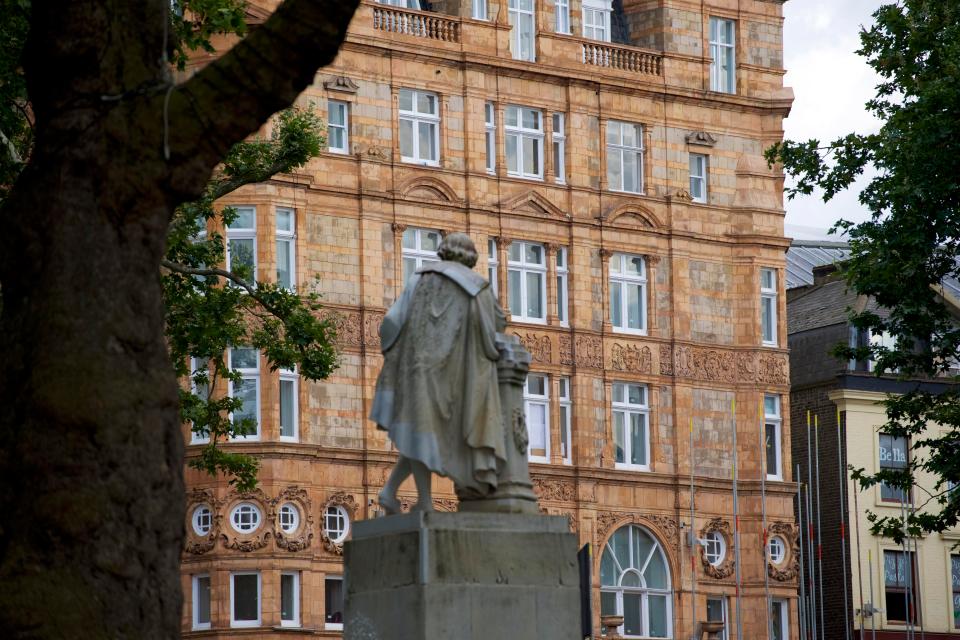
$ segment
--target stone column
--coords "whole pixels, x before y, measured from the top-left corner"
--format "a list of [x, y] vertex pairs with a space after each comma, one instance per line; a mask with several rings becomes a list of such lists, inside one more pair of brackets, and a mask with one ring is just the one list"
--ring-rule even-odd
[[598, 250], [601, 263], [601, 272], [603, 297], [602, 306], [605, 310], [602, 321], [603, 333], [606, 334], [612, 332], [612, 325], [610, 317], [611, 312], [609, 308], [610, 302], [609, 261], [613, 253], [611, 250], [602, 248]]
[[497, 263], [498, 269], [497, 273], [498, 285], [498, 300], [509, 321], [511, 314], [509, 303], [507, 273], [507, 249], [511, 241], [510, 239], [503, 237], [496, 237], [495, 241], [497, 249]]
[[645, 256], [647, 272], [647, 335], [652, 336], [656, 335], [657, 331], [656, 279], [657, 267], [661, 260], [660, 256], [654, 255]]
[[396, 291], [395, 298], [399, 298], [404, 287], [403, 272], [402, 237], [408, 225], [395, 222], [391, 224], [391, 228], [394, 233], [394, 280]]
[[559, 325], [559, 317], [557, 311], [558, 294], [557, 285], [556, 256], [560, 246], [553, 243], [548, 243], [544, 245], [545, 247], [545, 256], [547, 263], [546, 284], [547, 298], [545, 302], [547, 309], [546, 318], [548, 326], [555, 326]]

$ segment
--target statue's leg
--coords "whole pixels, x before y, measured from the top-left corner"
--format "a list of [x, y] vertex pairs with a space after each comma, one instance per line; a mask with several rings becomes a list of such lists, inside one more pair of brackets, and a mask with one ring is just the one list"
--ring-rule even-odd
[[416, 484], [418, 495], [418, 501], [412, 510], [419, 511], [433, 511], [432, 494], [431, 488], [432, 474], [429, 468], [422, 462], [415, 460], [411, 460], [410, 463]]
[[407, 457], [400, 455], [385, 485], [378, 495], [378, 501], [388, 515], [400, 513], [401, 509], [400, 503], [397, 499], [397, 492], [401, 484], [411, 473], [411, 462]]

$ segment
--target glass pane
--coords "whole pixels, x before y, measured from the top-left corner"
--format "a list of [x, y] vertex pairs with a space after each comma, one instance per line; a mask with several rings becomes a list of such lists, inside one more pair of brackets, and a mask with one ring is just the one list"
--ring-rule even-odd
[[529, 451], [530, 455], [543, 457], [547, 456], [546, 445], [546, 407], [538, 403], [528, 403], [527, 408], [527, 415], [529, 442]]
[[436, 98], [433, 94], [417, 93], [417, 110], [421, 113], [436, 115], [435, 109], [436, 105]]
[[294, 399], [295, 382], [292, 380], [285, 380], [281, 379], [280, 384], [280, 435], [283, 437], [295, 437], [294, 410]]
[[197, 597], [196, 602], [197, 609], [195, 613], [197, 624], [206, 624], [210, 623], [210, 578], [206, 576], [196, 578]]
[[232, 239], [229, 241], [231, 272], [237, 272], [240, 267], [246, 267], [246, 277], [254, 277], [255, 256], [254, 249], [254, 239], [249, 239]]
[[235, 208], [236, 214], [235, 218], [228, 228], [233, 229], [250, 229], [254, 228], [254, 220], [255, 210], [247, 207]]
[[508, 260], [515, 262], [520, 262], [523, 249], [523, 243], [516, 242], [512, 242], [508, 248]]
[[403, 275], [404, 283], [406, 283], [414, 273], [417, 267], [415, 258], [403, 258]]
[[536, 244], [524, 244], [524, 258], [526, 263], [531, 264], [543, 264], [543, 247]]
[[560, 114], [552, 114], [552, 124], [554, 134], [563, 135], [563, 116]]
[[562, 457], [567, 458], [571, 456], [569, 425], [569, 406], [561, 405], [559, 409], [560, 426], [561, 452]]
[[276, 213], [276, 222], [278, 231], [292, 232], [293, 211], [284, 209], [278, 209]]
[[526, 316], [530, 318], [544, 318], [544, 308], [542, 296], [542, 290], [543, 274], [526, 272], [527, 302]]
[[702, 189], [702, 182], [700, 178], [693, 175], [691, 175], [689, 180], [690, 190], [691, 197], [695, 200], [702, 200], [704, 196]]
[[241, 420], [249, 419], [253, 421], [255, 433], [257, 421], [257, 379], [245, 378], [238, 383], [234, 383], [233, 388], [233, 397], [242, 400], [242, 408], [234, 412], [234, 422], [238, 422]]
[[765, 395], [764, 400], [764, 408], [766, 416], [779, 416], [779, 399], [777, 396], [769, 395]]
[[631, 423], [631, 464], [644, 465], [648, 464], [646, 449], [646, 420], [643, 414], [634, 413], [630, 415]]
[[645, 387], [638, 385], [628, 385], [628, 396], [627, 403], [638, 405], [646, 405], [645, 391], [646, 391]]
[[565, 399], [569, 399], [569, 378], [559, 378], [559, 394], [560, 398]]
[[334, 126], [328, 126], [328, 147], [332, 149], [342, 149], [345, 147], [344, 138], [344, 130]]
[[645, 270], [644, 259], [639, 256], [626, 256], [626, 273], [637, 276], [644, 276]]
[[289, 240], [277, 241], [277, 283], [279, 287], [292, 288], [291, 275], [291, 244]]
[[435, 143], [436, 125], [432, 123], [427, 123], [421, 122], [419, 125], [419, 159], [424, 160], [432, 161], [436, 160]]
[[642, 628], [642, 596], [638, 594], [628, 593], [623, 593], [624, 621], [623, 630], [625, 635], [630, 636], [644, 636]]
[[621, 463], [625, 462], [624, 447], [624, 412], [618, 411], [614, 411], [614, 432], [615, 454], [615, 460], [617, 463]]
[[522, 309], [521, 288], [521, 273], [517, 270], [508, 270], [508, 290], [509, 306], [513, 314], [518, 315], [522, 315], [523, 307]]
[[528, 14], [524, 14], [520, 16], [519, 24], [520, 52], [521, 59], [528, 60], [533, 60], [533, 16]]
[[634, 147], [638, 146], [637, 141], [637, 131], [635, 126], [629, 125], [624, 125], [622, 128], [622, 145], [625, 146]]
[[538, 141], [529, 137], [522, 137], [523, 173], [527, 175], [537, 175], [539, 171]]
[[650, 637], [659, 638], [664, 638], [668, 637], [667, 608], [666, 596], [662, 595], [651, 595], [648, 600], [649, 616], [649, 633]]
[[783, 633], [783, 603], [775, 600], [772, 605], [771, 625], [773, 628], [772, 640], [785, 640]]
[[621, 579], [621, 586], [628, 587], [635, 587], [639, 588], [641, 584], [640, 576], [634, 571], [628, 571], [624, 573]]
[[601, 615], [617, 615], [616, 597], [616, 593], [610, 592], [601, 592], [600, 596], [601, 604]]
[[620, 403], [624, 402], [624, 389], [625, 385], [621, 383], [613, 383], [613, 401], [616, 403]]
[[421, 249], [428, 251], [435, 251], [438, 249], [440, 242], [440, 235], [438, 232], [430, 231], [421, 233]]
[[721, 599], [707, 598], [707, 621], [717, 621], [719, 622], [724, 620], [723, 611], [723, 602]]
[[505, 137], [505, 148], [507, 160], [507, 168], [509, 172], [515, 173], [519, 173], [518, 142], [518, 136], [515, 134], [512, 135], [508, 134]]
[[626, 568], [630, 567], [629, 527], [622, 527], [612, 536], [611, 543], [615, 557], [622, 568]]
[[540, 129], [540, 112], [532, 109], [524, 109], [522, 114], [523, 118], [522, 125], [524, 128], [538, 130]]
[[619, 144], [620, 128], [620, 124], [616, 122], [608, 122], [607, 127], [607, 137], [606, 139], [608, 144]]
[[413, 92], [408, 89], [400, 89], [399, 94], [399, 109], [405, 111], [413, 111]]
[[622, 151], [615, 149], [608, 149], [608, 159], [607, 163], [608, 175], [608, 181], [610, 189], [620, 190], [624, 189], [622, 173]]
[[774, 289], [774, 284], [773, 271], [768, 269], [761, 269], [761, 287], [767, 289]]
[[231, 365], [233, 369], [257, 369], [257, 350], [250, 348], [235, 347], [231, 349]]
[[766, 473], [769, 475], [779, 475], [779, 467], [777, 441], [776, 433], [778, 427], [774, 424], [765, 424], [766, 450]]
[[336, 579], [325, 579], [325, 622], [330, 623], [343, 623], [343, 595], [342, 580], [338, 578]]
[[659, 589], [668, 589], [668, 581], [666, 564], [662, 552], [658, 549], [651, 557], [644, 575], [648, 588]]
[[401, 156], [410, 158], [414, 156], [413, 139], [413, 122], [402, 118], [399, 123], [400, 147]]
[[643, 291], [641, 285], [632, 284], [626, 285], [628, 297], [627, 303], [628, 319], [628, 328], [639, 330], [643, 328], [643, 324], [642, 320], [643, 316]]
[[484, 109], [485, 117], [485, 123], [488, 125], [492, 125], [494, 121], [494, 109], [493, 104], [488, 102], [489, 103], [485, 103]]
[[507, 107], [505, 115], [505, 122], [506, 126], [514, 127], [518, 126], [519, 118], [519, 107]]
[[637, 154], [632, 152], [623, 152], [623, 191], [638, 192], [639, 188], [637, 165]]
[[541, 396], [546, 395], [545, 377], [536, 375], [528, 375], [527, 380], [527, 390], [528, 394]]
[[253, 574], [233, 575], [233, 588], [234, 604], [233, 608], [234, 616], [234, 620], [241, 621], [256, 621], [259, 617], [258, 586], [258, 575]]
[[622, 291], [622, 284], [611, 281], [610, 288], [610, 293], [611, 299], [610, 303], [611, 317], [611, 323], [616, 327], [623, 328]]
[[636, 527], [631, 527], [633, 550], [633, 566], [639, 569], [643, 568], [655, 544], [652, 538], [641, 529]]
[[416, 241], [417, 231], [416, 229], [408, 228], [403, 231], [402, 240], [402, 244], [403, 248], [410, 249], [416, 249]]
[[557, 314], [560, 321], [562, 322], [566, 320], [566, 295], [565, 278], [562, 276], [557, 276]]
[[295, 576], [291, 574], [281, 574], [281, 620], [286, 621], [296, 621], [295, 610]]
[[773, 300], [768, 297], [761, 297], [761, 319], [763, 336], [763, 340], [769, 342], [773, 340], [773, 323], [772, 316]]
[[605, 549], [602, 555], [600, 573], [600, 581], [601, 585], [610, 586], [615, 586], [617, 583], [617, 574], [616, 565], [610, 552], [609, 549]]
[[328, 125], [344, 125], [344, 120], [343, 116], [344, 114], [343, 104], [332, 101], [328, 101]]

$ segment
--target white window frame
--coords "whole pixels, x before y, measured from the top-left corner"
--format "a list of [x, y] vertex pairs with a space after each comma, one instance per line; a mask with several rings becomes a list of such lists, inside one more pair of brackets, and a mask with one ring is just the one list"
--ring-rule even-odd
[[[777, 314], [778, 310], [777, 273], [774, 268], [760, 268], [760, 308], [761, 340], [763, 346], [778, 347]], [[767, 307], [769, 311], [770, 336], [766, 335], [766, 323]], [[767, 287], [764, 281], [768, 275], [773, 287]], [[769, 307], [765, 306], [769, 303]]]
[[[281, 571], [280, 588], [280, 627], [286, 627], [297, 628], [301, 626], [300, 605], [300, 571]], [[292, 621], [283, 619], [283, 577], [290, 576], [293, 580], [293, 591], [292, 595], [293, 599], [292, 605], [293, 617]]]
[[[350, 517], [346, 508], [341, 505], [330, 504], [324, 507], [322, 528], [325, 536], [332, 542], [336, 544], [342, 543], [348, 537], [351, 527]], [[338, 531], [336, 536], [331, 535], [331, 530], [328, 526], [328, 518], [333, 517], [343, 521], [343, 529]], [[331, 511], [335, 513], [331, 516]]]
[[764, 394], [764, 435], [765, 449], [763, 453], [764, 457], [764, 467], [768, 466], [766, 457], [767, 427], [773, 425], [775, 442], [773, 444], [777, 465], [775, 469], [765, 468], [766, 478], [770, 480], [779, 481], [783, 479], [783, 456], [781, 399], [779, 395], [770, 394]]
[[[507, 155], [507, 175], [516, 177], [539, 180], [543, 180], [544, 172], [544, 131], [543, 112], [537, 109], [515, 105], [508, 105], [504, 119], [505, 147], [509, 150], [509, 142], [511, 138], [515, 139], [516, 153], [516, 169], [511, 171], [509, 153]], [[531, 140], [535, 146], [538, 163], [535, 172], [529, 173], [524, 170], [524, 140]], [[535, 113], [538, 124], [538, 128], [528, 128], [523, 125], [523, 117], [524, 111]], [[515, 125], [510, 125], [511, 116], [515, 117]]]
[[[736, 22], [730, 19], [715, 17], [710, 17], [709, 32], [709, 43], [711, 60], [710, 67], [710, 91], [732, 94], [736, 94]], [[725, 61], [727, 66], [726, 71], [722, 68]]]
[[[294, 208], [284, 207], [278, 207], [276, 210], [277, 278], [277, 285], [281, 287], [280, 280], [279, 248], [282, 243], [288, 245], [288, 250], [289, 262], [288, 266], [289, 278], [289, 286], [283, 287], [288, 290], [295, 291], [297, 287], [296, 270], [296, 214]], [[281, 214], [289, 214], [290, 226], [289, 230], [285, 230], [281, 229], [279, 222]]]
[[[772, 564], [777, 565], [781, 564], [786, 559], [786, 544], [784, 539], [779, 536], [773, 536], [768, 540], [767, 551], [769, 560]], [[774, 549], [775, 543], [778, 548], [777, 552], [775, 553]]]
[[[277, 520], [278, 526], [282, 532], [289, 535], [295, 533], [299, 527], [301, 518], [299, 506], [292, 502], [284, 502], [278, 511]], [[284, 523], [283, 518], [285, 512], [293, 515], [292, 519], [290, 523]]]
[[[610, 315], [613, 332], [640, 335], [647, 335], [648, 317], [648, 284], [646, 259], [642, 256], [631, 254], [615, 253], [610, 257], [609, 274], [610, 300]], [[629, 328], [629, 318], [628, 291], [630, 286], [640, 286], [639, 299], [641, 304], [640, 321], [640, 328]], [[614, 287], [619, 287], [621, 306], [619, 318], [615, 318], [612, 300]], [[632, 259], [641, 259], [642, 275], [628, 273], [626, 266]], [[619, 271], [614, 271], [613, 262], [619, 259]]]
[[[520, 261], [511, 260], [508, 249], [508, 300], [512, 298], [510, 288], [510, 272], [519, 274], [519, 283], [520, 289], [519, 294], [521, 309], [510, 309], [512, 321], [542, 324], [546, 324], [547, 310], [548, 303], [546, 291], [547, 267], [547, 260], [545, 246], [539, 243], [520, 241], [511, 242], [511, 248], [516, 244], [519, 248]], [[525, 315], [530, 292], [527, 285], [527, 276], [532, 273], [539, 274], [541, 308], [543, 312], [543, 317]], [[534, 246], [539, 247], [542, 260], [539, 264], [527, 262], [526, 251], [526, 246]]]
[[[257, 505], [252, 502], [247, 501], [243, 501], [234, 505], [229, 512], [229, 521], [231, 528], [242, 535], [249, 535], [256, 531], [263, 526], [264, 515], [262, 509]], [[241, 508], [245, 508], [248, 507], [256, 514], [256, 525], [249, 529], [242, 529], [236, 522], [236, 517]]]
[[569, 0], [555, 0], [555, 32], [559, 34], [571, 35]]
[[[666, 625], [666, 638], [674, 638], [673, 615], [673, 607], [674, 593], [667, 554], [659, 540], [647, 529], [639, 525], [628, 524], [623, 527], [631, 527], [627, 546], [629, 559], [618, 559], [613, 549], [614, 539], [611, 535], [601, 553], [601, 567], [603, 562], [603, 557], [609, 549], [614, 560], [614, 570], [622, 573], [618, 577], [621, 585], [605, 585], [601, 582], [600, 593], [615, 593], [617, 615], [624, 615], [624, 596], [628, 593], [640, 595], [641, 601], [641, 615], [642, 627], [649, 632], [650, 614], [650, 597], [662, 597], [665, 604], [664, 618]], [[647, 587], [644, 575], [655, 555], [664, 563], [666, 588]], [[638, 546], [632, 541], [637, 529], [649, 537], [653, 544], [644, 562], [634, 557]], [[628, 572], [639, 573], [641, 586], [628, 587], [622, 584], [622, 578]], [[617, 631], [622, 638], [649, 638], [649, 635], [626, 635], [622, 624]], [[620, 529], [613, 533], [617, 535]]]
[[551, 147], [555, 182], [559, 184], [565, 184], [565, 143], [566, 139], [565, 132], [565, 115], [561, 113], [553, 113], [552, 118]]
[[[192, 630], [205, 630], [211, 628], [212, 616], [212, 583], [210, 573], [192, 575]], [[208, 620], [204, 622], [199, 621], [200, 587], [199, 583], [201, 579], [207, 579], [207, 598]]]
[[[261, 626], [262, 616], [262, 579], [260, 571], [238, 571], [230, 573], [230, 624], [231, 628], [244, 628], [257, 627]], [[257, 618], [254, 620], [236, 620], [235, 603], [236, 594], [235, 585], [235, 577], [244, 575], [255, 575], [257, 578]]]
[[689, 153], [689, 168], [690, 174], [689, 181], [690, 193], [694, 203], [706, 203], [708, 200], [708, 181], [709, 169], [708, 156], [704, 154], [694, 153]]
[[[771, 607], [778, 607], [780, 610], [781, 622], [780, 637], [785, 640], [790, 638], [789, 631], [789, 626], [790, 618], [789, 613], [790, 609], [787, 600], [779, 599], [771, 599]], [[771, 625], [774, 624], [773, 610], [770, 614]]]
[[379, 3], [396, 7], [413, 9], [417, 10], [421, 10], [420, 4], [419, 0], [377, 0]]
[[[411, 136], [412, 150], [412, 155], [404, 155], [402, 145], [399, 141], [399, 132], [398, 136], [398, 143], [402, 162], [430, 166], [440, 166], [440, 98], [436, 93], [417, 89], [400, 88], [398, 94], [398, 110], [400, 123], [407, 121], [411, 122], [412, 132]], [[433, 153], [433, 158], [425, 157], [421, 148], [419, 131], [421, 126], [433, 127], [433, 149], [429, 150]], [[421, 112], [418, 108], [418, 99], [421, 95], [432, 97], [436, 112]], [[404, 110], [401, 106], [403, 93], [409, 93], [411, 100], [411, 110]]]
[[[558, 376], [558, 396], [560, 411], [559, 415], [560, 443], [562, 463], [568, 465], [572, 465], [572, 451], [573, 447], [572, 438], [572, 407], [571, 378], [566, 376]], [[566, 446], [563, 445], [566, 440]]]
[[[401, 263], [404, 274], [404, 285], [408, 278], [425, 264], [433, 263], [441, 261], [436, 250], [423, 249], [423, 235], [433, 233], [437, 235], [437, 248], [443, 240], [439, 230], [414, 227], [409, 227], [403, 231], [403, 236], [408, 237], [412, 237], [414, 241], [412, 249], [404, 246], [404, 237], [401, 238]], [[414, 269], [408, 276], [406, 273], [406, 264], [408, 260], [414, 260]]]
[[488, 11], [487, 0], [472, 0], [472, 19], [488, 21]]
[[[645, 384], [629, 382], [614, 382], [612, 388], [612, 407], [613, 419], [611, 425], [613, 433], [615, 468], [627, 470], [650, 471], [651, 450], [650, 445], [650, 410], [649, 387]], [[623, 439], [621, 446], [624, 453], [624, 459], [626, 461], [632, 448], [632, 437], [630, 433], [630, 419], [632, 415], [640, 415], [643, 421], [644, 427], [646, 462], [641, 464], [616, 461], [617, 436], [616, 429], [616, 413], [623, 413]], [[643, 403], [638, 404], [629, 402], [629, 390], [631, 386], [641, 388], [643, 392]], [[620, 401], [616, 400], [618, 386], [622, 386], [624, 400]]]
[[496, 174], [496, 111], [495, 104], [488, 100], [484, 105], [485, 133], [485, 168], [488, 173], [492, 174]]
[[[524, 412], [528, 433], [528, 438], [531, 443], [528, 447], [528, 460], [531, 462], [550, 463], [550, 447], [551, 443], [550, 432], [550, 405], [549, 392], [550, 378], [547, 374], [535, 373], [529, 373], [523, 389]], [[533, 455], [531, 431], [532, 425], [530, 418], [532, 406], [542, 407], [544, 414], [543, 434], [545, 456]], [[530, 382], [531, 378], [538, 378], [542, 381], [544, 391], [543, 395], [530, 392]]]
[[722, 534], [717, 531], [709, 531], [704, 539], [704, 556], [708, 563], [714, 566], [719, 566], [725, 559], [727, 550], [726, 546], [726, 542]]
[[[589, 39], [604, 42], [611, 42], [611, 24], [612, 4], [611, 0], [583, 0], [582, 5], [582, 25], [583, 37]], [[588, 20], [588, 15], [594, 18], [600, 17], [602, 24], [597, 24], [596, 20]]]
[[227, 226], [226, 231], [226, 249], [225, 253], [226, 269], [229, 273], [233, 271], [231, 245], [231, 241], [238, 240], [253, 240], [253, 265], [252, 274], [249, 276], [254, 283], [257, 279], [258, 275], [258, 248], [256, 226], [256, 222], [257, 216], [256, 207], [250, 206], [232, 206], [238, 212], [251, 212], [253, 224], [249, 227], [239, 227]]
[[557, 312], [559, 324], [565, 327], [569, 326], [569, 304], [568, 295], [569, 253], [566, 247], [557, 247], [555, 258], [557, 294]]
[[[209, 362], [196, 357], [190, 357], [190, 384], [192, 393], [200, 398], [205, 403], [209, 400]], [[194, 431], [191, 424], [191, 435], [190, 444], [206, 444], [210, 442], [209, 432], [206, 432], [206, 436], [203, 436]], [[196, 383], [194, 376], [197, 372], [206, 366], [208, 381], [204, 388]]]
[[726, 596], [722, 595], [710, 595], [708, 594], [706, 599], [708, 603], [712, 600], [720, 602], [721, 612], [721, 620], [724, 625], [723, 631], [720, 633], [719, 640], [725, 640], [729, 637], [728, 632], [729, 619], [728, 610], [728, 600]]
[[488, 269], [487, 273], [490, 286], [495, 297], [498, 296], [498, 247], [494, 238], [488, 238]]
[[[209, 504], [204, 503], [195, 506], [191, 515], [191, 523], [194, 533], [200, 537], [208, 536], [213, 527], [213, 512]], [[206, 529], [204, 532], [204, 523], [201, 522], [201, 516], [204, 509], [206, 513]]]
[[[536, 33], [535, 0], [508, 0], [508, 21], [511, 26], [510, 39], [510, 48], [513, 59], [533, 62], [536, 58]], [[529, 51], [524, 51], [522, 47], [523, 41], [523, 35], [521, 31], [521, 25], [528, 25], [530, 30], [529, 34]]]
[[[643, 195], [645, 191], [645, 179], [643, 126], [639, 124], [612, 120], [607, 122], [606, 150], [607, 154], [607, 173], [608, 189], [612, 191]], [[637, 190], [630, 190], [626, 188], [625, 158], [631, 154], [636, 155], [636, 178]], [[623, 127], [634, 127], [638, 146], [632, 146], [624, 143]], [[619, 163], [620, 171], [620, 184], [613, 184], [611, 168], [614, 162]], [[616, 131], [616, 142], [611, 142], [610, 137], [614, 130]]]
[[[279, 373], [278, 400], [278, 416], [279, 440], [290, 442], [299, 442], [299, 376], [296, 369], [281, 369]], [[283, 431], [282, 412], [283, 387], [285, 382], [292, 386], [292, 416], [290, 416], [292, 423], [293, 435], [284, 435]]]
[[[261, 384], [259, 366], [259, 351], [251, 348], [256, 353], [257, 365], [255, 368], [233, 368], [233, 353], [234, 349], [248, 349], [248, 347], [231, 347], [228, 355], [230, 362], [228, 363], [231, 370], [239, 371], [244, 381], [252, 380], [255, 384], [256, 394], [256, 406], [255, 410], [256, 418], [256, 431], [250, 434], [234, 436], [229, 440], [234, 441], [258, 441], [261, 436], [261, 427], [262, 423], [261, 408]], [[234, 397], [234, 382], [229, 380], [228, 387], [228, 394], [230, 398]], [[230, 416], [231, 422], [233, 419], [233, 415], [231, 412]]]
[[[340, 154], [349, 154], [349, 123], [350, 115], [349, 103], [340, 100], [328, 99], [327, 134], [328, 151]], [[341, 139], [343, 143], [339, 146], [334, 146], [333, 142], [333, 138], [330, 134], [331, 130], [336, 130], [342, 133]], [[342, 123], [338, 122], [334, 122], [333, 114], [335, 110], [340, 112], [342, 119]]]
[[325, 621], [328, 613], [326, 606], [327, 596], [326, 589], [327, 591], [327, 581], [339, 581], [341, 586], [341, 592], [343, 592], [344, 586], [343, 576], [337, 575], [326, 575], [324, 578], [324, 600], [325, 598], [324, 607], [324, 630], [343, 630], [343, 622], [337, 623], [329, 622]]

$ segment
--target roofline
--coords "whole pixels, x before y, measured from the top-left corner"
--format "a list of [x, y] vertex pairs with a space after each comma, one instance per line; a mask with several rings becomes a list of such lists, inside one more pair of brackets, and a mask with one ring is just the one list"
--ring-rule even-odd
[[797, 240], [796, 239], [791, 242], [791, 247], [818, 248], [827, 248], [850, 249], [850, 244], [846, 242], [832, 241], [798, 240]]

